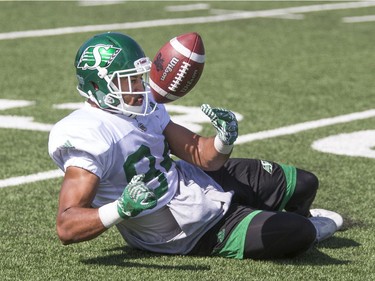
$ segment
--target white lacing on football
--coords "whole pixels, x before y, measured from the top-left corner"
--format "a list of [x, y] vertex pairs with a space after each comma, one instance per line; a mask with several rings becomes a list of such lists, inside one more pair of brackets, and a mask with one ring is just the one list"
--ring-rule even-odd
[[185, 77], [189, 70], [190, 64], [186, 62], [182, 62], [182, 64], [178, 71], [178, 72], [174, 78], [174, 79], [168, 88], [170, 90], [174, 92], [175, 92], [178, 87], [180, 86], [181, 82]]
[[150, 87], [159, 94], [164, 97], [168, 98], [170, 100], [176, 100], [180, 98], [180, 97], [177, 96], [172, 94], [165, 91], [161, 88], [153, 81], [152, 81], [150, 77], [149, 81]]

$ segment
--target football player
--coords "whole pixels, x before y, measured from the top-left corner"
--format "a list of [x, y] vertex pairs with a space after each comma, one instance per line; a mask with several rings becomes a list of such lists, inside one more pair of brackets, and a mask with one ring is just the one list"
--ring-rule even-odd
[[[124, 34], [108, 32], [91, 37], [78, 50], [75, 61], [79, 92], [86, 100], [84, 107], [75, 111], [54, 125], [49, 138], [49, 154], [58, 167], [65, 172], [61, 188], [56, 222], [58, 235], [63, 244], [75, 243], [95, 238], [115, 225], [129, 246], [158, 253], [192, 255], [215, 255], [240, 259], [247, 258], [260, 259], [292, 257], [307, 250], [316, 242], [330, 237], [341, 227], [342, 219], [340, 215], [326, 210], [309, 211], [319, 186], [315, 174], [291, 166], [253, 159], [235, 159], [229, 158], [238, 134], [238, 124], [235, 116], [232, 112], [222, 108], [213, 108], [206, 104], [202, 105], [202, 110], [211, 121], [217, 132], [215, 136], [203, 137], [173, 122], [163, 104], [156, 104], [149, 90], [148, 83], [151, 62], [136, 41]], [[180, 160], [173, 160], [172, 153]]]

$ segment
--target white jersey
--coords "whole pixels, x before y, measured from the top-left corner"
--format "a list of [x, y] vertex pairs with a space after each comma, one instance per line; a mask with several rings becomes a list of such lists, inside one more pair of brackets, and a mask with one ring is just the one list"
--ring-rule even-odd
[[119, 114], [112, 114], [91, 106], [86, 103], [84, 107], [75, 111], [57, 123], [51, 131], [49, 141], [49, 154], [56, 164], [64, 171], [70, 166], [77, 166], [92, 172], [100, 178], [100, 183], [95, 197], [92, 203], [93, 208], [97, 208], [114, 201], [120, 197], [125, 187], [136, 174], [145, 174], [144, 182], [157, 196], [158, 202], [155, 208], [141, 212], [137, 217], [125, 220], [117, 225], [120, 232], [129, 245], [155, 252], [184, 254], [190, 251], [200, 237], [222, 217], [228, 208], [232, 194], [223, 192], [221, 188], [214, 181], [198, 168], [185, 162], [172, 160], [163, 132], [169, 122], [170, 118], [163, 105], [159, 105], [153, 114], [145, 117], [139, 116], [132, 118]]

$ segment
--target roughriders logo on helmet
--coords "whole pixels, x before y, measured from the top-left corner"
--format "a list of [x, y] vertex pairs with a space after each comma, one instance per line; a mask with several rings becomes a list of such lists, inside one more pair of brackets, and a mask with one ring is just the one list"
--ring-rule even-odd
[[113, 47], [112, 45], [108, 45], [98, 44], [100, 45], [91, 46], [87, 47], [83, 53], [77, 66], [77, 68], [93, 70], [99, 67], [105, 68], [109, 67], [121, 50], [120, 48]]

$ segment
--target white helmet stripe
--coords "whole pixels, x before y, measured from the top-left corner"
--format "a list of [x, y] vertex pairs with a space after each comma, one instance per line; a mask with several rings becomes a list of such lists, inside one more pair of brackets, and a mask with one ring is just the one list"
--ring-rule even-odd
[[201, 55], [194, 52], [192, 52], [178, 41], [176, 37], [172, 39], [171, 38], [170, 43], [175, 50], [186, 57], [189, 58], [194, 61], [200, 63], [204, 63], [205, 61], [205, 55]]

